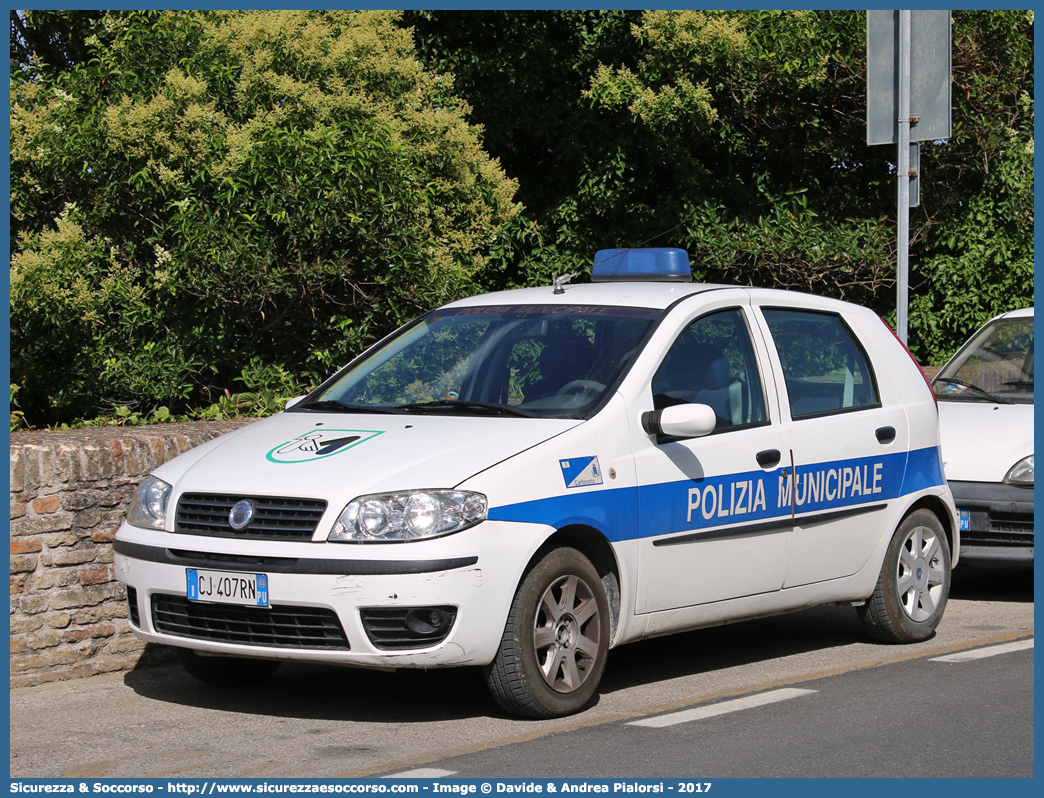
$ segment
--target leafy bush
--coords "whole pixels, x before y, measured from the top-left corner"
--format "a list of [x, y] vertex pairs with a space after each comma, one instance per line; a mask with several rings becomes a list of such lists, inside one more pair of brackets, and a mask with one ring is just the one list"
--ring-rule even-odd
[[[254, 358], [235, 380], [244, 384], [248, 391], [233, 393], [226, 390], [216, 403], [200, 408], [192, 408], [183, 413], [172, 413], [166, 405], [146, 410], [135, 409], [123, 404], [96, 417], [61, 422], [52, 426], [57, 429], [86, 428], [106, 426], [139, 426], [162, 423], [223, 420], [241, 418], [261, 418], [283, 410], [290, 399], [308, 392], [313, 386], [300, 385], [294, 377], [277, 366], [263, 364], [259, 358]], [[12, 411], [10, 432], [29, 428], [22, 411]], [[12, 405], [18, 387], [12, 385]]]
[[[865, 11], [747, 11], [420, 11], [410, 15], [425, 62], [451, 73], [484, 129], [487, 146], [521, 182], [519, 195], [529, 219], [518, 220], [502, 235], [482, 282], [488, 285], [523, 284], [590, 269], [590, 256], [597, 248], [665, 244], [688, 249], [698, 280], [811, 290], [860, 302], [895, 318], [895, 147], [866, 146]], [[948, 142], [924, 142], [921, 160], [921, 206], [911, 211], [911, 343], [923, 361], [939, 363], [987, 316], [1032, 303], [1032, 162], [1033, 128], [1033, 11], [957, 10], [953, 11], [953, 134]]]
[[60, 68], [36, 60], [13, 65], [11, 106], [12, 258], [12, 381], [18, 386], [18, 409], [34, 424], [55, 423], [124, 406], [143, 410], [161, 405], [181, 414], [189, 407], [227, 404], [234, 376], [250, 363], [268, 364], [307, 384], [328, 373], [375, 339], [420, 311], [473, 290], [473, 275], [486, 263], [489, 244], [518, 211], [511, 202], [516, 186], [482, 150], [477, 130], [466, 122], [467, 106], [453, 95], [451, 80], [426, 72], [414, 56], [412, 37], [392, 11], [238, 12], [110, 12], [85, 27], [84, 59]]

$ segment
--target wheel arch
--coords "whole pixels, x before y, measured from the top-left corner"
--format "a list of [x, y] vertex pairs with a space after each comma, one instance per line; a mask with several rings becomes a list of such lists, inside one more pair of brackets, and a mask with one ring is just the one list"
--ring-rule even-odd
[[896, 528], [911, 514], [921, 509], [926, 509], [932, 512], [938, 519], [944, 530], [950, 551], [951, 560], [956, 561], [959, 555], [955, 545], [960, 542], [955, 540], [956, 535], [951, 514], [946, 504], [940, 496], [926, 495], [921, 497], [907, 508], [900, 519]]
[[559, 529], [549, 536], [532, 556], [524, 569], [520, 583], [536, 564], [551, 551], [558, 548], [569, 547], [577, 550], [590, 561], [600, 576], [610, 609], [610, 646], [615, 639], [619, 624], [622, 605], [620, 581], [620, 566], [614, 549], [603, 533], [595, 528], [584, 524], [570, 524]]

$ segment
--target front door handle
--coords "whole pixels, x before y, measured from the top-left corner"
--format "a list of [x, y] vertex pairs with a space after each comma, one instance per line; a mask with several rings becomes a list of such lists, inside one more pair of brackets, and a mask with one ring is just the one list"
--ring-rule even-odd
[[778, 464], [781, 458], [781, 454], [779, 450], [773, 449], [760, 452], [756, 455], [757, 463], [763, 468], [769, 468]]
[[888, 444], [894, 441], [896, 437], [896, 432], [895, 427], [883, 427], [876, 430], [876, 437], [881, 444]]

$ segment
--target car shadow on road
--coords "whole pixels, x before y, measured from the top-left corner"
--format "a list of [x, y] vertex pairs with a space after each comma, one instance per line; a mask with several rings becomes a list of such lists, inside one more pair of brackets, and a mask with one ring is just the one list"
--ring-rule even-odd
[[[506, 717], [487, 692], [480, 668], [381, 671], [297, 662], [285, 662], [272, 678], [259, 684], [220, 688], [201, 684], [171, 661], [161, 666], [137, 669], [125, 675], [125, 683], [138, 694], [157, 701], [228, 712], [287, 718], [385, 723], [405, 723], [450, 721], [478, 717]], [[831, 606], [670, 635], [625, 645], [611, 652], [599, 692], [604, 695], [638, 686], [869, 641], [852, 606]], [[956, 571], [951, 597], [987, 601], [1033, 601], [1033, 572]]]
[[470, 717], [495, 715], [500, 712], [487, 693], [481, 672], [475, 668], [418, 670], [408, 669], [386, 672], [311, 663], [285, 662], [271, 678], [257, 684], [232, 687], [216, 687], [200, 683], [173, 661], [160, 666], [134, 670], [125, 675], [125, 684], [141, 696], [158, 701], [220, 711], [301, 719], [393, 723], [451, 721]]
[[[126, 675], [125, 683], [139, 694], [155, 700], [221, 711], [293, 718], [389, 723], [449, 721], [472, 717], [506, 717], [488, 694], [480, 668], [416, 670], [405, 669], [392, 673], [307, 663], [285, 662], [272, 678], [257, 685], [222, 688], [203, 685], [172, 662], [156, 667], [139, 669]], [[606, 694], [636, 686], [843, 645], [866, 639], [852, 607], [822, 607], [791, 614], [656, 638], [623, 646], [610, 653], [600, 692]]]
[[702, 629], [627, 645], [613, 651], [602, 684], [602, 693], [608, 693], [650, 683], [769, 661], [784, 657], [868, 641], [854, 608], [830, 606], [814, 608], [797, 612]]
[[[657, 681], [709, 672], [858, 643], [877, 644], [865, 632], [854, 606], [827, 606], [658, 638], [613, 650], [601, 688], [603, 694]], [[1032, 571], [990, 571], [975, 569], [957, 569], [952, 576], [950, 598], [975, 601], [1034, 602]]]
[[[223, 711], [283, 717], [389, 723], [448, 721], [471, 717], [505, 717], [488, 693], [479, 668], [417, 670], [405, 669], [392, 673], [309, 663], [285, 662], [272, 678], [257, 685], [219, 688], [201, 684], [172, 662], [158, 667], [144, 668], [128, 673], [124, 682], [139, 694], [155, 700]], [[600, 691], [605, 694], [635, 686], [850, 643], [864, 638], [853, 608], [828, 607], [637, 642], [611, 651]]]
[[953, 571], [951, 590], [951, 597], [979, 601], [1034, 602], [1034, 573], [1032, 569], [1007, 570], [999, 569], [985, 569], [959, 566]]

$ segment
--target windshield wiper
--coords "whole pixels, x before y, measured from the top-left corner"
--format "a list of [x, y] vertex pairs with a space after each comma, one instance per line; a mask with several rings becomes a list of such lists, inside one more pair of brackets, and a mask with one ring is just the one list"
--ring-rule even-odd
[[374, 413], [386, 414], [393, 411], [386, 408], [378, 407], [353, 405], [345, 403], [335, 399], [322, 400], [314, 401], [294, 406], [291, 410], [298, 408], [326, 412]]
[[532, 413], [510, 406], [466, 400], [439, 399], [430, 401], [410, 403], [396, 406], [394, 410], [407, 411], [412, 411], [432, 409], [454, 409], [482, 411], [500, 415], [510, 415], [531, 418], [536, 417]]
[[954, 385], [960, 386], [973, 391], [985, 397], [992, 402], [1009, 404], [1011, 400], [995, 395], [976, 385], [953, 378], [945, 378], [937, 377], [936, 381]]

